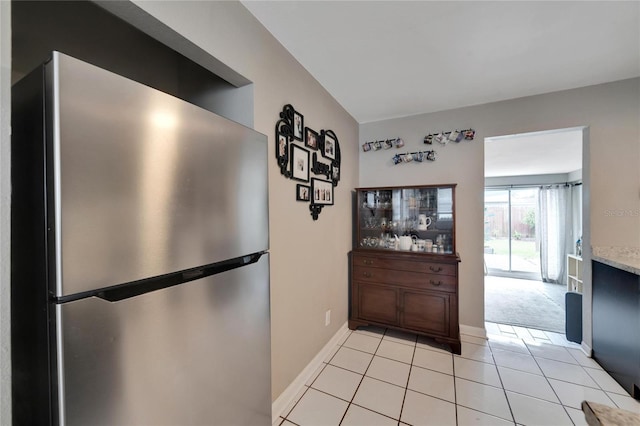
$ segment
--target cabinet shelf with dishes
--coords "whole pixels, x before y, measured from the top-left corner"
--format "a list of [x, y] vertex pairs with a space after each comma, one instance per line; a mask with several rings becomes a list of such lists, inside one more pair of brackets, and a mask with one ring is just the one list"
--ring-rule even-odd
[[351, 329], [367, 325], [376, 325], [424, 335], [451, 346], [453, 352], [460, 354], [458, 311], [458, 265], [460, 261], [455, 248], [455, 184], [366, 188], [356, 188], [356, 215], [354, 219], [355, 239], [351, 260], [350, 304], [349, 325]]
[[357, 217], [356, 222], [357, 248], [381, 250], [408, 251], [423, 253], [455, 255], [454, 198], [455, 185], [427, 185], [425, 186], [403, 187], [357, 188]]

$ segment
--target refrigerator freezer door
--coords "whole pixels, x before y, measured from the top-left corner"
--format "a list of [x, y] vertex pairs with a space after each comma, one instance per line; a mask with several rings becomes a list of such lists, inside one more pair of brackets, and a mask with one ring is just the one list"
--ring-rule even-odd
[[53, 222], [57, 277], [54, 291], [58, 297], [200, 266], [268, 249], [267, 139], [264, 135], [169, 95], [59, 53], [54, 53], [54, 60], [47, 65], [47, 104], [49, 113], [54, 119], [48, 144], [50, 177], [48, 190], [56, 205], [50, 207], [55, 213]]
[[61, 425], [271, 425], [269, 286], [269, 268], [268, 255], [264, 255], [257, 263], [184, 284], [114, 303], [92, 298], [71, 302], [56, 307], [60, 323], [58, 341], [60, 357], [58, 378], [63, 419]]

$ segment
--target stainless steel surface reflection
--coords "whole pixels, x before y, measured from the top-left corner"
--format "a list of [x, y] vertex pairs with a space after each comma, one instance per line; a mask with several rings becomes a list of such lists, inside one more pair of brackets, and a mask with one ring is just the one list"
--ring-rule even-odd
[[[202, 109], [140, 84], [61, 54], [52, 66], [58, 66], [54, 93], [47, 93], [51, 103], [59, 99], [59, 133], [53, 142], [60, 155], [53, 166], [57, 178], [55, 191], [61, 194], [55, 207], [59, 222], [56, 238], [61, 250], [57, 261], [62, 274], [57, 286], [57, 296], [66, 295], [186, 269], [268, 249], [267, 174], [267, 142], [265, 136]], [[246, 193], [261, 195], [245, 197]]]
[[271, 425], [269, 288], [269, 257], [266, 253], [257, 263], [184, 284], [114, 303], [92, 298], [56, 306], [62, 318], [61, 344], [66, 365], [60, 371], [66, 371], [63, 393], [66, 409], [66, 425]]

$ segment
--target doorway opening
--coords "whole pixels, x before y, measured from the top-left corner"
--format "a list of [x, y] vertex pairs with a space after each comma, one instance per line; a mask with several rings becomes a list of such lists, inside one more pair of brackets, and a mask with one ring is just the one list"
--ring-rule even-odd
[[568, 318], [565, 305], [568, 282], [568, 256], [576, 254], [576, 244], [582, 237], [582, 158], [583, 128], [574, 128], [489, 138], [485, 139], [485, 206], [484, 211], [485, 317], [488, 331], [498, 323], [503, 329], [510, 328], [513, 332], [533, 329], [564, 336]]

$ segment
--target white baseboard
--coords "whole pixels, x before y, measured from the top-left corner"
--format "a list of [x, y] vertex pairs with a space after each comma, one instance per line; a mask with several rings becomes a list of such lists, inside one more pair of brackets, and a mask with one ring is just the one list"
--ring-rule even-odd
[[593, 349], [583, 341], [582, 341], [580, 346], [581, 346], [582, 351], [586, 354], [585, 355], [591, 358], [593, 354]]
[[280, 395], [272, 404], [272, 425], [282, 415], [284, 411], [309, 379], [321, 365], [323, 361], [334, 348], [348, 330], [346, 321], [338, 330], [330, 340], [301, 372], [296, 378]]
[[460, 330], [460, 333], [463, 334], [484, 339], [487, 339], [487, 335], [486, 330], [485, 328], [481, 328], [464, 325], [460, 324], [459, 326]]

